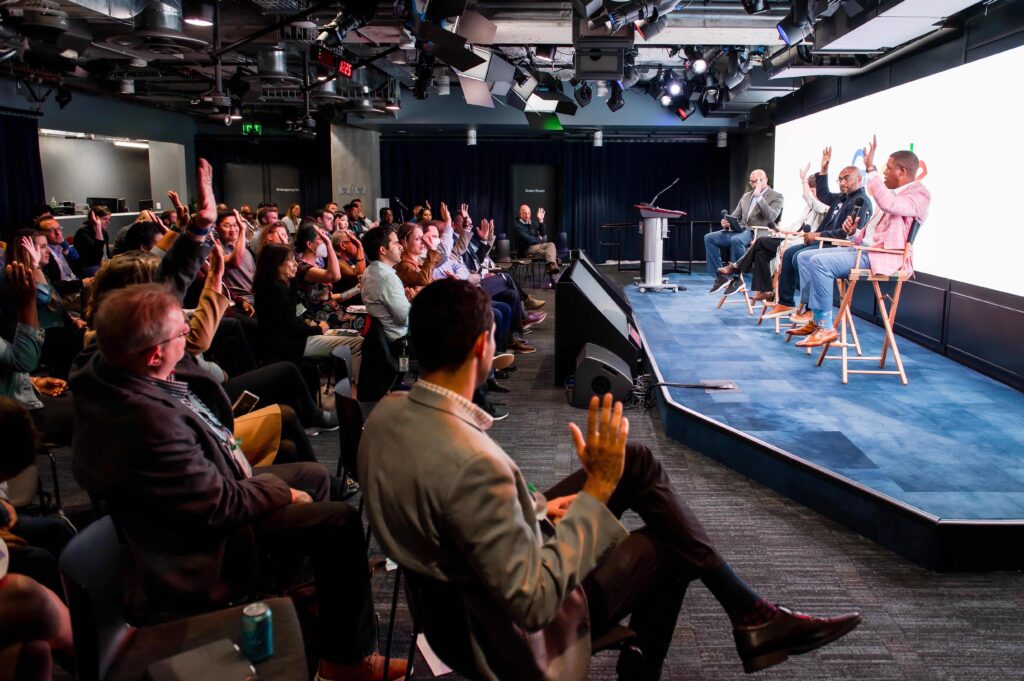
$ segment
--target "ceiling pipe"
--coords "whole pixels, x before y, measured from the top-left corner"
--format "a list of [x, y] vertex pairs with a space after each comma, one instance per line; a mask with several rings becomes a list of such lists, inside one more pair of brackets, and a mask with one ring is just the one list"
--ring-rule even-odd
[[297, 21], [304, 19], [310, 15], [337, 4], [337, 0], [322, 0], [296, 13], [285, 17], [238, 40], [214, 51], [214, 56], [219, 56], [248, 44], [264, 36], [279, 30], [285, 26]]

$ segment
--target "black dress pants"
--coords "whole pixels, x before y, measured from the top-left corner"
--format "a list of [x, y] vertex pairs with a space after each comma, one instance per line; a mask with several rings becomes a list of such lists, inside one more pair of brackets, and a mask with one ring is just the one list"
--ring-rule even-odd
[[756, 240], [749, 249], [742, 260], [747, 261], [746, 267], [742, 272], [753, 271], [752, 290], [762, 292], [773, 291], [770, 263], [774, 258], [780, 245], [783, 243], [783, 239], [772, 237], [761, 237]]
[[[694, 513], [673, 491], [668, 476], [648, 447], [628, 444], [623, 475], [608, 503], [609, 510], [618, 518], [629, 508], [643, 519], [646, 525], [611, 550], [584, 579], [582, 585], [587, 596], [593, 639], [600, 637], [630, 613], [630, 626], [636, 633], [652, 679], [657, 677], [672, 639], [678, 614], [689, 582], [722, 566], [724, 562]], [[587, 475], [581, 468], [544, 493], [548, 500], [580, 492]]]
[[316, 586], [318, 609], [316, 633], [317, 650], [320, 658], [341, 664], [355, 663], [370, 654], [377, 647], [376, 623], [361, 518], [355, 508], [343, 502], [327, 502], [330, 489], [329, 476], [322, 465], [301, 463], [271, 466], [261, 471], [276, 475], [292, 487], [308, 492], [315, 503], [289, 505], [266, 514], [254, 524], [258, 544], [264, 552], [268, 552], [273, 569], [291, 563], [295, 557], [308, 556], [311, 560]]
[[299, 369], [292, 362], [275, 362], [230, 378], [221, 385], [233, 403], [246, 389], [260, 397], [259, 407], [275, 404], [286, 405], [294, 409], [302, 423], [308, 428], [315, 425], [319, 410]]

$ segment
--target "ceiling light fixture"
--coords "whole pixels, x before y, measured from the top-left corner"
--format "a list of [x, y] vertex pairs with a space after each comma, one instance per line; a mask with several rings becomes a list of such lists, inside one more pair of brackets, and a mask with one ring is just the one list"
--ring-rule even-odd
[[535, 49], [534, 59], [537, 61], [547, 63], [553, 63], [556, 52], [556, 48], [551, 45], [538, 45]]
[[787, 46], [792, 46], [801, 42], [812, 33], [814, 20], [814, 0], [793, 0], [790, 13], [781, 21], [777, 25], [778, 33]]
[[664, 107], [668, 107], [672, 104], [673, 98], [666, 90], [660, 95], [659, 100], [660, 104]]
[[603, 147], [603, 131], [598, 130], [593, 133], [593, 148], [599, 148]]
[[242, 111], [240, 106], [235, 105], [231, 107], [229, 117], [233, 120], [242, 120], [243, 116]]
[[114, 146], [125, 148], [140, 149], [149, 149], [149, 144], [144, 142], [138, 142], [126, 140], [116, 140], [112, 142]]
[[666, 29], [668, 21], [667, 16], [662, 16], [653, 22], [643, 21], [634, 22], [634, 26], [636, 30], [645, 41], [650, 41]]
[[473, 128], [469, 128], [467, 131], [467, 146], [477, 146], [477, 131]]
[[182, 3], [182, 16], [184, 23], [198, 27], [211, 27], [214, 23], [214, 5], [210, 2], [204, 2], [201, 0], [184, 0]]
[[768, 0], [741, 0], [743, 7], [748, 14], [759, 14], [764, 13], [770, 10], [770, 6]]

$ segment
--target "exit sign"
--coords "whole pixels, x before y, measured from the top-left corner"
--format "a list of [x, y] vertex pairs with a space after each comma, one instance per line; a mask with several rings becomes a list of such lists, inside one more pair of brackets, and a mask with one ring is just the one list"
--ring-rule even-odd
[[242, 123], [242, 134], [246, 136], [261, 136], [263, 131], [262, 129], [262, 125], [258, 123]]

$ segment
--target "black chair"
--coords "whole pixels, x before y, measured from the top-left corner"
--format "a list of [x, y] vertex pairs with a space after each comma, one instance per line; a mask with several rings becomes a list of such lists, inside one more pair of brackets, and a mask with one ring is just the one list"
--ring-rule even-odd
[[[415, 654], [417, 637], [421, 633], [427, 636], [432, 650], [453, 670], [469, 679], [479, 679], [468, 643], [469, 637], [468, 622], [462, 617], [443, 617], [443, 627], [436, 617], [432, 620], [428, 615], [432, 613], [450, 613], [453, 607], [460, 608], [461, 596], [456, 586], [412, 571], [399, 568], [396, 578], [396, 593], [401, 575], [406, 575], [406, 594], [414, 626], [408, 657], [409, 679]], [[645, 665], [643, 653], [637, 645], [637, 634], [627, 627], [618, 625], [591, 642], [592, 655], [614, 649], [620, 652], [617, 670], [620, 679], [644, 679]], [[391, 623], [385, 657], [390, 658], [397, 598], [396, 594], [392, 600]]]
[[[112, 519], [107, 515], [86, 528], [67, 545], [59, 560], [72, 622], [77, 681], [136, 681], [143, 678], [150, 664], [187, 650], [197, 648], [220, 639], [240, 640], [242, 606], [150, 626], [134, 627], [127, 623], [122, 612], [122, 559], [119, 539]], [[292, 601], [286, 597], [266, 600], [273, 612], [275, 656], [255, 665], [259, 676], [265, 678], [307, 681], [306, 663], [300, 626]]]
[[368, 318], [369, 327], [364, 337], [358, 392], [359, 403], [371, 403], [379, 401], [391, 388], [399, 372], [398, 359], [393, 354], [382, 325], [377, 319]]

